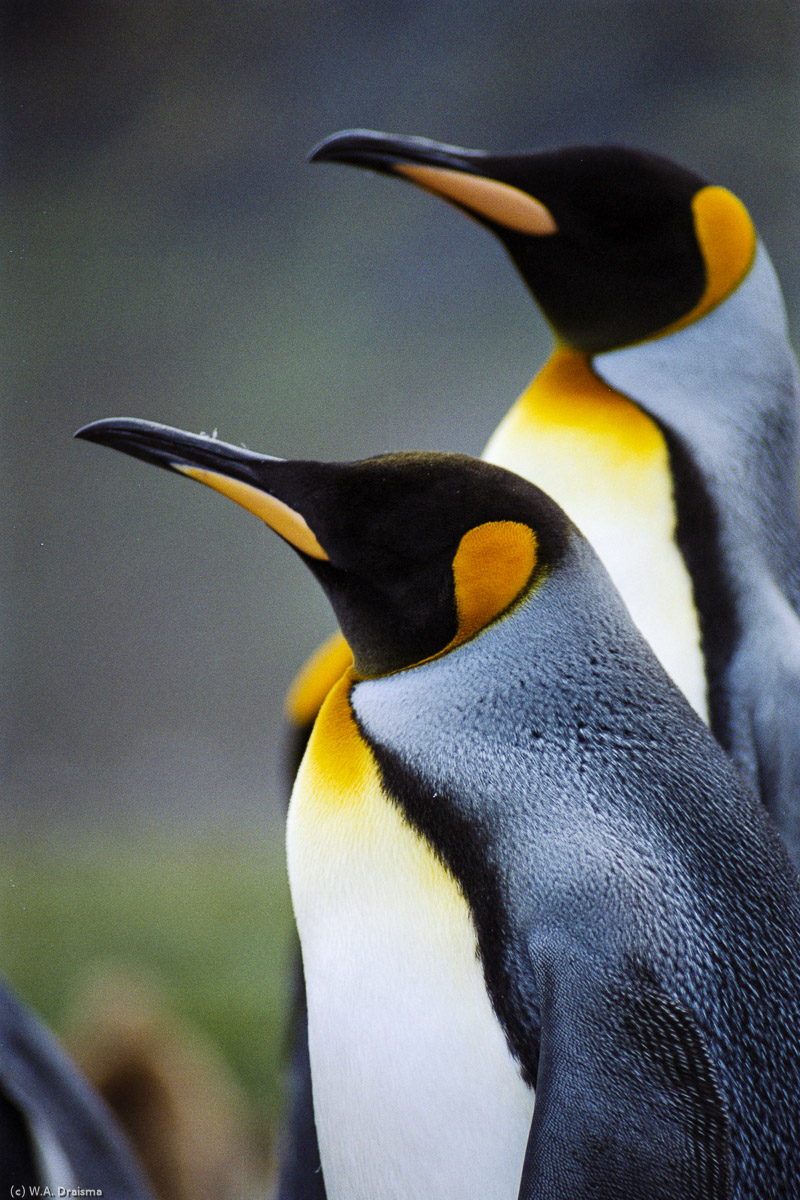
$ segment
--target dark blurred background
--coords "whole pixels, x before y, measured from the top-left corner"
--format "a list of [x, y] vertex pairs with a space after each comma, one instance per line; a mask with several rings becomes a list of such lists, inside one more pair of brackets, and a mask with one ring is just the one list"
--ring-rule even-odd
[[[288, 919], [282, 861], [281, 704], [294, 670], [333, 624], [322, 596], [292, 552], [251, 516], [202, 488], [70, 437], [81, 423], [107, 416], [138, 416], [206, 432], [280, 456], [352, 458], [390, 449], [431, 447], [476, 452], [547, 354], [549, 335], [499, 246], [479, 227], [409, 186], [341, 167], [305, 164], [306, 153], [326, 134], [352, 125], [416, 134], [495, 151], [610, 140], [653, 149], [734, 190], [750, 208], [782, 279], [795, 335], [800, 304], [797, 243], [799, 7], [791, 1], [574, 0], [570, 3], [401, 0], [397, 3], [230, 0], [6, 0], [3, 17], [5, 354], [2, 454], [5, 509], [2, 707], [3, 969], [58, 1024], [86, 963], [108, 954], [134, 958], [167, 982], [172, 1002], [209, 1028], [265, 1112], [276, 1109], [275, 1061], [254, 1048], [261, 979], [272, 979], [269, 1023], [279, 1026]], [[243, 955], [252, 1002], [235, 1037], [227, 1027]], [[212, 947], [175, 966], [201, 924]], [[199, 978], [212, 999], [183, 994]]]

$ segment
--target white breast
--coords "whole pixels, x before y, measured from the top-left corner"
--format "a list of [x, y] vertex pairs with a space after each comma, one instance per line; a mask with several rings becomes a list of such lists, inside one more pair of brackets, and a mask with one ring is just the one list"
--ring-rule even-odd
[[379, 790], [374, 765], [365, 759], [362, 771], [337, 780], [325, 770], [335, 757], [317, 751], [313, 739], [291, 803], [288, 839], [290, 879], [301, 942], [308, 997], [309, 1039], [316, 1120], [328, 1200], [516, 1200], [533, 1107], [533, 1093], [522, 1081], [487, 996], [470, 913], [452, 878]]

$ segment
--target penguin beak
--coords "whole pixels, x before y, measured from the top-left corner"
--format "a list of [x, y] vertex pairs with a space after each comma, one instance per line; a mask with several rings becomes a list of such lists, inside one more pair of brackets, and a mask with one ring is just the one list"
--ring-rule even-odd
[[156, 423], [133, 419], [103, 419], [85, 426], [76, 432], [75, 437], [111, 447], [146, 462], [187, 476], [210, 487], [231, 499], [261, 519], [300, 552], [321, 561], [328, 561], [329, 557], [302, 514], [271, 490], [280, 486], [280, 474], [274, 467], [285, 466], [285, 460], [258, 454], [202, 434], [196, 435]]
[[539, 201], [521, 189], [491, 177], [489, 165], [492, 160], [485, 153], [420, 138], [389, 135], [366, 130], [353, 130], [335, 134], [323, 140], [310, 154], [309, 162], [329, 161], [364, 167], [381, 173], [399, 175], [455, 205], [478, 220], [518, 233], [539, 236], [558, 233], [558, 227], [550, 211]]
[[335, 162], [358, 166], [389, 174], [396, 173], [399, 164], [433, 165], [462, 172], [479, 171], [481, 161], [487, 157], [483, 152], [466, 149], [418, 137], [385, 134], [369, 130], [343, 130], [325, 138], [310, 152], [308, 162]]

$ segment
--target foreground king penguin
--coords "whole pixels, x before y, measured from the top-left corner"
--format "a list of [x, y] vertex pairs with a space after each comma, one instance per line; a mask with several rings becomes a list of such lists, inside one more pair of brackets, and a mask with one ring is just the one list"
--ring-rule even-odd
[[662, 663], [771, 812], [796, 863], [800, 862], [800, 391], [777, 278], [744, 205], [730, 192], [656, 155], [617, 147], [587, 146], [498, 157], [422, 139], [356, 130], [332, 135], [312, 153], [312, 159], [353, 164], [409, 180], [473, 216], [500, 238], [552, 329], [556, 342], [552, 356], [492, 436], [483, 456], [534, 481], [560, 504], [597, 550], [635, 620]]
[[588, 542], [544, 492], [500, 467], [455, 455], [391, 455], [351, 464], [282, 461], [152, 423], [124, 419], [95, 422], [78, 435], [206, 483], [260, 517], [295, 549], [326, 591], [355, 661], [325, 700], [298, 774], [288, 824], [289, 873], [304, 958], [316, 1121], [329, 1200], [759, 1200], [800, 1195], [800, 882], [768, 817], [649, 649]]

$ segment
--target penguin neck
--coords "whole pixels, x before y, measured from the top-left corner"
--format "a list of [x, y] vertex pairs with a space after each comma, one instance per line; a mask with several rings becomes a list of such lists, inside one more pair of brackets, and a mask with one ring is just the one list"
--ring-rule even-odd
[[484, 458], [526, 477], [550, 494], [587, 537], [603, 561], [634, 620], [664, 666], [701, 717], [707, 721], [706, 678], [690, 576], [675, 539], [676, 521], [668, 447], [659, 425], [635, 402], [598, 376], [586, 354], [558, 345], [551, 357], [513, 407], [486, 447]]

